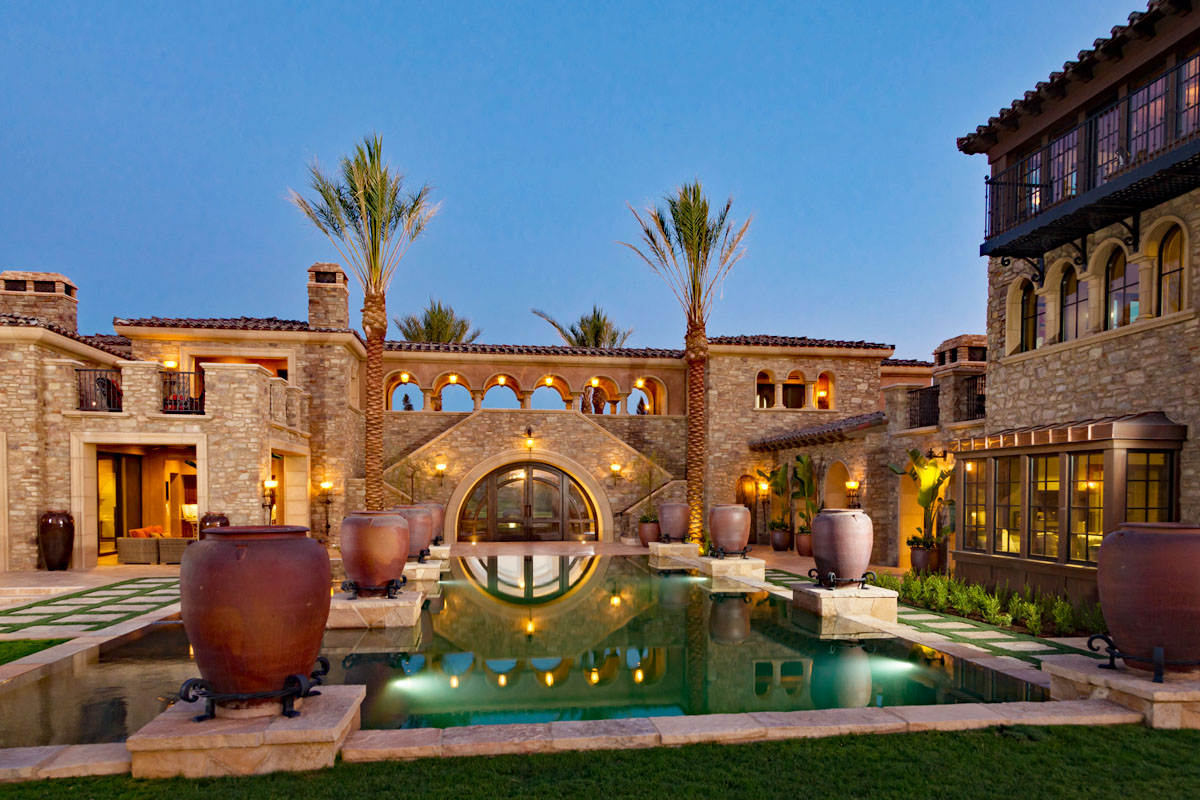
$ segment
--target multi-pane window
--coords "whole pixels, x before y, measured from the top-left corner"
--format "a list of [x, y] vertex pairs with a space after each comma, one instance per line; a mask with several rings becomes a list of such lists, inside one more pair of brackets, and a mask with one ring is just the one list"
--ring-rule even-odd
[[1069, 523], [1069, 558], [1074, 561], [1095, 563], [1103, 535], [1103, 497], [1104, 479], [1103, 454], [1098, 452], [1075, 454], [1071, 456]]
[[1094, 185], [1098, 186], [1106, 182], [1109, 177], [1119, 171], [1124, 165], [1120, 142], [1120, 112], [1118, 107], [1113, 107], [1097, 115], [1092, 122], [1094, 133], [1093, 147]]
[[1177, 134], [1182, 137], [1192, 134], [1200, 129], [1200, 59], [1191, 57], [1180, 69], [1177, 74]]
[[1026, 215], [1034, 215], [1039, 213], [1042, 203], [1042, 151], [1038, 151], [1027, 157], [1023, 162], [1022, 179], [1023, 195]]
[[1027, 352], [1043, 345], [1045, 334], [1045, 318], [1046, 314], [1044, 297], [1037, 295], [1032, 284], [1026, 281], [1022, 290], [1021, 303], [1021, 323], [1020, 352]]
[[1158, 299], [1159, 315], [1168, 314], [1179, 311], [1182, 306], [1181, 302], [1183, 269], [1182, 242], [1182, 232], [1178, 226], [1172, 226], [1161, 242], [1158, 258]]
[[1173, 461], [1171, 453], [1160, 451], [1131, 451], [1127, 453], [1126, 476], [1126, 520], [1133, 522], [1160, 522], [1171, 521], [1173, 505], [1172, 465]]
[[1058, 455], [1030, 457], [1029, 462], [1029, 516], [1029, 556], [1045, 558], [1056, 558], [1058, 554], [1060, 481], [1059, 476], [1060, 461]]
[[1138, 268], [1127, 265], [1124, 251], [1117, 247], [1109, 258], [1106, 269], [1107, 300], [1106, 305], [1107, 311], [1106, 328], [1111, 329], [1130, 324], [1138, 318], [1139, 310], [1139, 279]]
[[1074, 130], [1053, 141], [1050, 147], [1050, 165], [1051, 203], [1056, 203], [1076, 195], [1078, 188], [1078, 145], [1079, 131]]
[[1164, 146], [1166, 137], [1166, 95], [1168, 76], [1163, 76], [1132, 93], [1128, 105], [1130, 154], [1134, 160], [1141, 160], [1158, 151]]
[[1021, 472], [1020, 457], [1013, 456], [997, 458], [994, 462], [995, 474], [994, 486], [995, 526], [994, 551], [1000, 553], [1018, 554], [1020, 550], [1021, 520]]
[[1070, 341], [1078, 338], [1086, 333], [1088, 312], [1088, 289], [1086, 281], [1080, 281], [1075, 270], [1069, 267], [1062, 281], [1060, 296], [1061, 302], [1060, 316], [1061, 324], [1060, 341]]
[[986, 549], [987, 530], [986, 519], [986, 496], [987, 492], [986, 471], [986, 460], [968, 460], [963, 463], [964, 506], [962, 511], [963, 545], [966, 549], [981, 550]]

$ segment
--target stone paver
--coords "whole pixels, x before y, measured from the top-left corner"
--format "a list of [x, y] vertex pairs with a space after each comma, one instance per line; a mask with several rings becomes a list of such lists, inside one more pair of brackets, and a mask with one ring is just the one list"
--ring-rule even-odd
[[972, 631], [955, 631], [955, 635], [966, 638], [978, 640], [999, 640], [1006, 639], [1010, 640], [1016, 638], [1012, 635], [1002, 631], [988, 630], [974, 630]]
[[937, 630], [949, 630], [957, 632], [959, 630], [976, 630], [977, 626], [969, 622], [949, 621], [943, 621], [939, 622], [931, 622], [925, 623], [925, 627]]
[[63, 750], [65, 745], [52, 746], [11, 748], [0, 749], [0, 781], [29, 780], [37, 777], [38, 768], [51, 760]]
[[36, 625], [21, 629], [15, 634], [6, 634], [7, 638], [60, 638], [74, 634], [82, 633], [90, 630], [91, 625]]
[[1143, 715], [1111, 701], [1098, 699], [1092, 700], [1006, 703], [998, 707], [1009, 719], [1009, 724], [1046, 725], [1056, 724], [1095, 725], [1135, 724], [1143, 722]]
[[659, 731], [650, 720], [645, 718], [627, 718], [602, 720], [550, 722], [549, 732], [553, 748], [557, 750], [579, 750], [651, 747], [661, 743]]
[[766, 729], [764, 725], [749, 714], [718, 714], [694, 716], [651, 717], [650, 720], [658, 730], [663, 745], [678, 745], [702, 742], [720, 742], [745, 741], [766, 738]]
[[354, 731], [348, 736], [341, 752], [342, 760], [349, 762], [364, 762], [408, 759], [441, 755], [441, 729], [431, 728], [417, 728], [415, 729], [383, 730], [366, 730]]
[[441, 747], [443, 756], [463, 756], [509, 754], [523, 754], [551, 750], [548, 724], [544, 723], [524, 724], [478, 725], [443, 729]]
[[898, 611], [898, 616], [900, 617], [905, 621], [922, 621], [931, 620], [935, 621], [944, 619], [943, 617], [931, 614], [907, 612], [903, 611]]
[[119, 619], [127, 615], [124, 613], [82, 613], [80, 614], [74, 614], [60, 618], [57, 622], [65, 624], [107, 622]]
[[754, 712], [749, 715], [765, 727], [767, 738], [773, 739], [818, 737], [847, 734], [900, 732], [907, 729], [907, 723], [885, 709], [879, 708], [846, 708], [787, 712]]
[[1048, 652], [1057, 652], [1056, 648], [1049, 644], [1034, 641], [1024, 640], [1017, 641], [996, 641], [988, 642], [989, 646], [1009, 651], [1020, 652], [1033, 652], [1037, 651]]
[[37, 768], [38, 778], [58, 778], [126, 774], [130, 773], [131, 755], [123, 742], [107, 744], [74, 745], [66, 747], [50, 759]]
[[975, 729], [1007, 724], [1007, 717], [995, 709], [1006, 704], [991, 704], [965, 703], [922, 706], [905, 706], [891, 707], [887, 710], [906, 722], [909, 730], [913, 732], [931, 730], [951, 731]]

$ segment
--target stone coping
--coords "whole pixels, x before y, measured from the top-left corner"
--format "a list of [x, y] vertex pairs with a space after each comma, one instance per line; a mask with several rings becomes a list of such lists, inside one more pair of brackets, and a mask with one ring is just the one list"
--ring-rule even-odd
[[421, 610], [426, 594], [420, 591], [403, 591], [394, 598], [380, 597], [360, 597], [353, 599], [345, 592], [335, 594], [331, 599], [326, 628], [330, 630], [354, 629], [410, 628], [419, 624]]
[[1118, 691], [1153, 702], [1200, 702], [1200, 676], [1165, 672], [1163, 683], [1154, 683], [1153, 672], [1129, 669], [1120, 662], [1116, 670], [1102, 669], [1101, 665], [1106, 663], [1086, 656], [1069, 654], [1048, 656], [1042, 659], [1042, 669], [1051, 675]]
[[897, 591], [874, 586], [845, 586], [837, 588], [825, 588], [813, 583], [803, 582], [791, 584], [793, 607], [801, 609], [818, 617], [835, 619], [851, 616], [869, 616], [890, 623], [897, 623]]

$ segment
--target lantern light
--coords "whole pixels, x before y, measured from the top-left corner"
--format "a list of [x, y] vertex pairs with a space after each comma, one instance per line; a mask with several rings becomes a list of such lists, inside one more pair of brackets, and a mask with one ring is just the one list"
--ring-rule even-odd
[[263, 484], [265, 489], [272, 490], [276, 489], [278, 486], [278, 481], [273, 478], [272, 479], [264, 480]]
[[769, 484], [765, 482], [759, 482], [758, 487], [760, 491], [765, 492], [769, 490]]
[[599, 683], [600, 676], [598, 670], [594, 669], [589, 673], [589, 680], [593, 685]]
[[410, 375], [406, 372], [402, 372], [400, 375], [400, 379], [401, 383], [407, 384], [410, 379]]
[[177, 361], [173, 360], [165, 360], [162, 365], [167, 369], [172, 370], [177, 369], [178, 365]]
[[544, 381], [546, 386], [552, 386], [554, 381], [554, 380], [553, 376], [546, 376], [545, 381]]
[[640, 389], [644, 388], [645, 382], [644, 378], [637, 378], [635, 382], [635, 386]]
[[457, 374], [451, 374], [448, 378], [449, 383], [456, 384], [458, 380]]
[[454, 689], [458, 688], [459, 684], [459, 680], [458, 676], [450, 676], [450, 688]]
[[498, 376], [497, 381], [498, 385], [505, 385], [506, 383], [506, 376], [502, 375]]
[[594, 388], [599, 386], [600, 382], [599, 378], [595, 377], [593, 378], [592, 378], [590, 382], [592, 387], [594, 387]]

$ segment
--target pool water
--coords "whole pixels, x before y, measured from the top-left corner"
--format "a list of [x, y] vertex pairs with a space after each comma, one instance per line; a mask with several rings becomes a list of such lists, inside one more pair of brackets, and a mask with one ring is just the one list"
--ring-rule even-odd
[[[897, 639], [820, 639], [786, 601], [767, 592], [730, 592], [730, 586], [685, 573], [659, 574], [650, 570], [645, 557], [503, 557], [455, 560], [452, 572], [426, 604], [418, 631], [329, 631], [322, 649], [332, 663], [326, 683], [366, 685], [361, 727], [380, 729], [757, 711], [1045, 699], [1038, 687]], [[0, 747], [120, 741], [148, 722], [172, 700], [182, 681], [197, 674], [181, 624], [160, 622], [138, 638], [102, 654], [97, 662], [55, 671], [37, 681], [0, 691]]]

